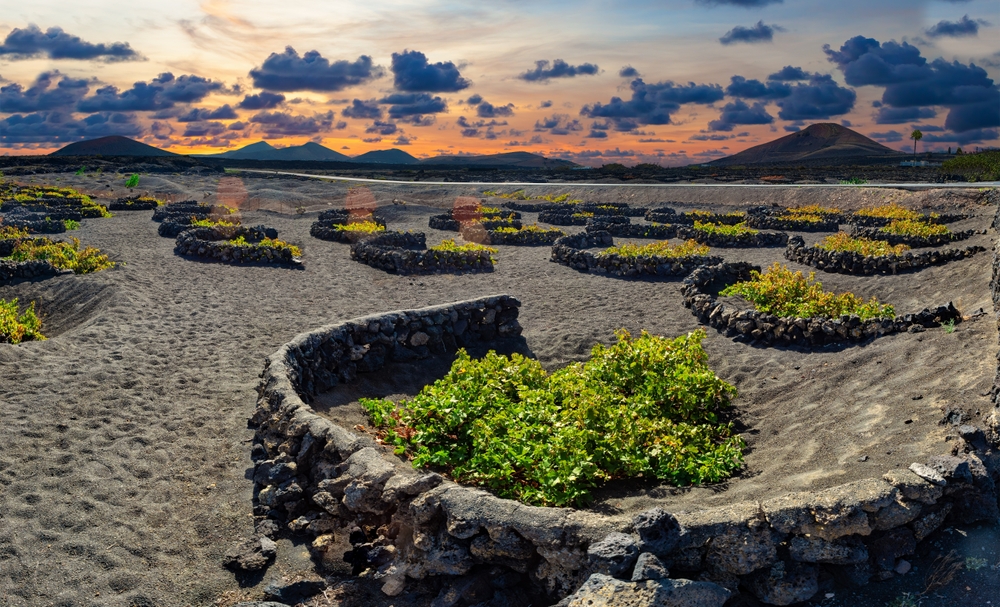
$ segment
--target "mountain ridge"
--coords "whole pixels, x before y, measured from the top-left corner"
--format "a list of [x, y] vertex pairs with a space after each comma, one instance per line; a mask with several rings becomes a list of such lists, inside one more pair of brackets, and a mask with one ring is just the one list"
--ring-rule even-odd
[[906, 154], [882, 145], [859, 133], [841, 125], [833, 123], [816, 123], [798, 131], [769, 142], [752, 147], [732, 155], [706, 163], [710, 166], [718, 166], [797, 163], [840, 162], [853, 157], [862, 157], [900, 155]]

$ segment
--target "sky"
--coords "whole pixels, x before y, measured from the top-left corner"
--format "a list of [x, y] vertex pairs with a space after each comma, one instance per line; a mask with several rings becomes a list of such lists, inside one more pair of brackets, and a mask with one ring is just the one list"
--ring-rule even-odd
[[0, 154], [45, 154], [74, 141], [119, 134], [179, 153], [216, 153], [264, 140], [279, 148], [312, 141], [351, 156], [373, 150], [399, 148], [419, 157], [528, 151], [589, 165], [650, 163], [673, 166], [709, 161], [788, 134], [816, 122], [838, 122], [897, 150], [913, 150], [912, 130], [924, 133], [916, 151], [1000, 146], [1000, 3], [995, 0], [636, 0], [495, 0], [488, 2], [447, 0], [285, 1], [36, 0], [6, 4], [0, 16]]

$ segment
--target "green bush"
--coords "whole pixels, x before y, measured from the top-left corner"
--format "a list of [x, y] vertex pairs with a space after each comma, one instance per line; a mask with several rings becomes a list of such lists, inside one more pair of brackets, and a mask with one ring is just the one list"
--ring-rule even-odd
[[862, 238], [853, 238], [843, 231], [827, 237], [817, 246], [822, 249], [832, 251], [852, 252], [867, 256], [900, 255], [911, 248], [906, 244], [892, 245], [887, 241]]
[[719, 293], [725, 296], [739, 295], [752, 303], [758, 310], [781, 317], [796, 317], [801, 318], [824, 317], [838, 318], [842, 315], [857, 315], [863, 320], [874, 318], [893, 317], [895, 313], [893, 306], [879, 303], [874, 297], [867, 302], [850, 292], [839, 294], [822, 290], [822, 283], [815, 281], [815, 273], [810, 273], [807, 279], [800, 271], [793, 272], [776, 261], [765, 273], [752, 271], [750, 281], [736, 282]]
[[235, 246], [247, 248], [271, 248], [277, 250], [281, 250], [288, 249], [293, 257], [300, 258], [303, 256], [301, 249], [297, 246], [278, 239], [265, 238], [260, 241], [255, 243], [246, 240], [245, 236], [241, 235], [226, 242]]
[[958, 155], [944, 162], [941, 168], [942, 173], [962, 175], [970, 181], [987, 181], [1000, 180], [1000, 149], [975, 153]]
[[0, 299], [0, 342], [16, 344], [30, 340], [45, 340], [41, 332], [41, 321], [36, 315], [33, 301], [23, 312], [19, 312], [18, 298], [9, 301]]
[[92, 247], [87, 247], [81, 250], [79, 239], [74, 238], [72, 243], [60, 241], [52, 241], [46, 238], [20, 240], [9, 259], [16, 261], [47, 260], [56, 268], [72, 270], [75, 274], [86, 274], [112, 268], [116, 265], [106, 254], [102, 254], [99, 249]]
[[704, 223], [696, 220], [694, 223], [694, 229], [708, 234], [716, 234], [726, 236], [754, 235], [759, 233], [759, 231], [748, 227], [742, 222], [734, 225], [730, 225], [710, 223]]
[[701, 345], [704, 329], [671, 340], [643, 332], [637, 339], [622, 329], [615, 345], [595, 345], [587, 362], [574, 363], [548, 375], [537, 361], [515, 354], [509, 358], [492, 352], [476, 361], [461, 349], [448, 375], [397, 406], [388, 400], [360, 400], [384, 441], [413, 457], [413, 466], [439, 468], [459, 482], [484, 487], [499, 496], [537, 505], [578, 506], [590, 501], [590, 490], [609, 480], [624, 478], [657, 478], [678, 486], [720, 482], [742, 466], [743, 439], [719, 415], [736, 395], [736, 389], [712, 373]]
[[692, 239], [677, 245], [672, 245], [665, 240], [644, 245], [639, 245], [628, 243], [610, 247], [597, 254], [601, 256], [616, 255], [629, 258], [644, 257], [660, 257], [670, 259], [679, 259], [706, 255], [710, 250], [708, 246], [703, 245]]
[[950, 230], [944, 224], [932, 224], [917, 220], [900, 219], [891, 221], [889, 225], [881, 228], [880, 232], [895, 235], [925, 237], [934, 236], [941, 236], [950, 234]]
[[452, 239], [445, 239], [438, 245], [429, 248], [429, 250], [453, 252], [472, 252], [483, 251], [491, 253], [497, 253], [498, 249], [475, 243], [467, 243], [459, 245]]
[[382, 232], [386, 230], [385, 226], [379, 224], [373, 221], [360, 221], [358, 222], [343, 224], [334, 224], [330, 227], [336, 231], [368, 233], [369, 234], [378, 232]]
[[63, 222], [65, 229], [70, 231], [79, 229], [81, 224], [77, 221], [72, 219], [64, 219]]

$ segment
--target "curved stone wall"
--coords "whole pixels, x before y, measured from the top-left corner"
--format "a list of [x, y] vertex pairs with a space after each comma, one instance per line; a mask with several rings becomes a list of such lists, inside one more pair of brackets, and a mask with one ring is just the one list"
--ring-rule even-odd
[[926, 236], [895, 235], [883, 232], [878, 228], [853, 226], [850, 233], [851, 237], [886, 241], [893, 245], [904, 244], [915, 248], [934, 247], [966, 239], [976, 234], [975, 230], [969, 230], [941, 235]]
[[150, 210], [155, 209], [161, 206], [156, 200], [137, 196], [121, 197], [107, 204], [107, 208], [112, 211], [127, 211]]
[[839, 229], [839, 224], [836, 220], [832, 220], [817, 222], [783, 219], [777, 216], [761, 214], [748, 214], [746, 222], [747, 226], [756, 229], [768, 229], [805, 232], [837, 232]]
[[589, 222], [596, 221], [602, 223], [620, 223], [625, 224], [630, 223], [630, 217], [623, 215], [604, 215], [584, 216], [581, 211], [577, 210], [567, 212], [555, 211], [548, 211], [539, 213], [538, 220], [541, 222], [562, 226], [586, 225]]
[[[893, 219], [889, 218], [867, 216], [867, 215], [852, 214], [845, 218], [845, 222], [854, 225], [861, 227], [883, 227], [889, 225]], [[972, 216], [965, 214], [941, 214], [934, 217], [928, 216], [921, 217], [921, 220], [936, 224], [945, 224], [963, 220]]]
[[173, 217], [195, 217], [200, 220], [207, 219], [211, 214], [228, 215], [230, 210], [226, 207], [199, 203], [193, 200], [189, 200], [156, 207], [151, 220], [157, 222], [161, 222]]
[[668, 223], [680, 225], [693, 225], [695, 221], [726, 225], [735, 225], [743, 222], [747, 220], [748, 216], [742, 213], [678, 213], [674, 210], [669, 208], [658, 208], [649, 210], [644, 216], [647, 221], [659, 223]]
[[32, 234], [56, 234], [66, 232], [66, 227], [61, 219], [54, 219], [50, 217], [45, 219], [39, 219], [35, 220], [31, 219], [13, 218], [7, 217], [2, 220], [3, 225], [26, 230]]
[[412, 233], [392, 232], [359, 241], [351, 246], [351, 259], [390, 273], [401, 274], [451, 274], [489, 272], [493, 272], [493, 261], [488, 251], [470, 251], [460, 252], [425, 249], [425, 235], [421, 233]]
[[257, 243], [266, 238], [277, 238], [277, 231], [263, 226], [252, 227], [238, 226], [218, 226], [209, 228], [196, 228], [183, 231], [176, 237], [175, 254], [185, 256], [199, 257], [228, 263], [247, 264], [267, 264], [301, 266], [302, 261], [294, 257], [289, 249], [264, 246], [247, 247], [233, 244], [227, 241], [243, 236], [249, 243]]
[[487, 233], [489, 240], [489, 244], [494, 245], [521, 246], [546, 246], [551, 245], [560, 238], [565, 236], [565, 233], [560, 230], [555, 230], [543, 232], [526, 231], [520, 230], [516, 232], [501, 232], [494, 230], [488, 230]]
[[709, 288], [751, 279], [751, 271], [760, 271], [760, 267], [743, 262], [701, 266], [687, 277], [681, 290], [685, 305], [703, 322], [730, 337], [767, 344], [817, 346], [833, 343], [861, 342], [883, 335], [907, 331], [916, 326], [923, 328], [937, 327], [947, 321], [962, 322], [962, 313], [951, 304], [893, 318], [862, 320], [856, 316], [801, 318], [780, 317], [750, 309], [742, 309], [720, 303]]
[[[449, 481], [432, 472], [418, 471], [371, 440], [316, 414], [308, 403], [314, 395], [355, 380], [359, 373], [378, 372], [387, 362], [425, 359], [472, 343], [519, 335], [518, 300], [503, 295], [427, 308], [366, 316], [301, 334], [267, 358], [258, 388], [258, 403], [253, 415], [254, 509], [260, 533], [304, 535], [317, 563], [334, 569], [344, 556], [332, 534], [349, 535], [353, 548], [348, 557], [356, 570], [381, 581], [386, 595], [401, 595], [412, 578], [439, 584], [442, 596], [460, 597], [483, 576], [505, 576], [512, 586], [531, 591], [544, 606], [572, 594], [563, 604], [584, 605], [612, 586], [626, 596], [660, 592], [701, 605], [719, 607], [734, 592], [749, 592], [766, 604], [785, 605], [814, 597], [821, 571], [854, 586], [894, 577], [899, 560], [915, 552], [917, 543], [945, 524], [996, 520], [1000, 461], [976, 427], [960, 426], [952, 454], [821, 491], [788, 494], [764, 501], [672, 514], [657, 507], [632, 517], [599, 515], [591, 512], [528, 506]], [[704, 580], [694, 585], [681, 577]]]
[[826, 272], [866, 276], [878, 274], [896, 274], [915, 271], [927, 267], [969, 258], [979, 252], [985, 251], [985, 247], [975, 246], [958, 249], [937, 250], [914, 254], [908, 251], [900, 255], [865, 256], [858, 253], [839, 251], [828, 251], [815, 246], [806, 247], [802, 238], [797, 236], [790, 239], [784, 255], [788, 260], [811, 266]]
[[721, 263], [721, 258], [704, 256], [676, 259], [652, 256], [628, 257], [613, 254], [609, 255], [598, 255], [584, 249], [596, 247], [613, 247], [613, 239], [607, 231], [593, 231], [560, 238], [552, 246], [551, 261], [562, 264], [582, 272], [588, 272], [619, 277], [674, 277], [688, 274], [697, 267], [704, 264]]
[[12, 281], [20, 279], [29, 279], [47, 276], [53, 276], [61, 274], [72, 273], [72, 270], [60, 270], [47, 261], [41, 260], [17, 261], [6, 259], [0, 259], [0, 283]]
[[678, 237], [678, 227], [671, 224], [644, 224], [595, 222], [591, 221], [586, 224], [586, 231], [589, 233], [605, 231], [615, 237], [632, 238], [645, 238], [663, 240]]

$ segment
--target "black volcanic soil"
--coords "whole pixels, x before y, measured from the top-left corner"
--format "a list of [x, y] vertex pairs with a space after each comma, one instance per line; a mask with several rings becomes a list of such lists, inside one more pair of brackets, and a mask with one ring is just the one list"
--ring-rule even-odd
[[[502, 247], [495, 273], [463, 276], [398, 277], [349, 261], [348, 246], [309, 238], [312, 210], [343, 205], [349, 185], [292, 180], [143, 176], [143, 186], [163, 195], [242, 203], [244, 223], [273, 225], [284, 239], [305, 245], [306, 271], [198, 263], [173, 256], [173, 240], [158, 237], [150, 212], [122, 212], [110, 219], [87, 219], [75, 236], [127, 263], [123, 268], [88, 276], [70, 276], [0, 287], [0, 298], [36, 299], [53, 332], [49, 341], [0, 346], [0, 404], [5, 420], [0, 432], [0, 591], [4, 605], [230, 605], [239, 598], [258, 598], [268, 580], [309, 574], [304, 548], [282, 541], [279, 559], [262, 582], [242, 589], [219, 562], [232, 541], [251, 532], [250, 432], [246, 429], [264, 356], [299, 333], [336, 320], [507, 291], [521, 299], [524, 336], [533, 353], [550, 369], [586, 357], [594, 342], [610, 342], [617, 327], [674, 335], [697, 328], [696, 319], [680, 305], [679, 283], [625, 281], [579, 273], [548, 261], [548, 248]], [[866, 476], [947, 450], [948, 427], [937, 424], [947, 407], [957, 406], [976, 415], [995, 370], [996, 328], [989, 315], [956, 328], [885, 337], [863, 346], [810, 352], [739, 345], [710, 330], [705, 342], [714, 369], [741, 390], [736, 405], [748, 439], [747, 473], [723, 487], [678, 491], [656, 486], [640, 493], [627, 486], [610, 487], [593, 507], [606, 511], [628, 511], [658, 501], [674, 509], [692, 509], [793, 490], [819, 488]], [[820, 276], [826, 286], [880, 297], [905, 312], [953, 300], [967, 313], [988, 305], [989, 257], [984, 253], [965, 261], [898, 277]], [[849, 209], [887, 197], [949, 209], [961, 204], [979, 215], [953, 228], [987, 227], [994, 209], [978, 206], [976, 194], [904, 193], [861, 190], [803, 191], [771, 191], [774, 201], [835, 203]], [[390, 227], [425, 230], [430, 242], [455, 235], [427, 229], [427, 216], [471, 191], [469, 187], [410, 189], [385, 186], [371, 191], [390, 217]], [[767, 199], [761, 191], [730, 190], [670, 192], [704, 208], [737, 207]], [[732, 249], [721, 251], [726, 258], [765, 264], [781, 258], [781, 249]], [[385, 598], [359, 587], [341, 604], [389, 605]], [[389, 390], [410, 393], [420, 385], [416, 369]], [[97, 179], [63, 175], [59, 184], [97, 184]], [[297, 205], [311, 210], [305, 216], [253, 209], [294, 209]], [[379, 389], [375, 382], [359, 385], [357, 394]], [[968, 244], [990, 245], [990, 236], [978, 236]]]

